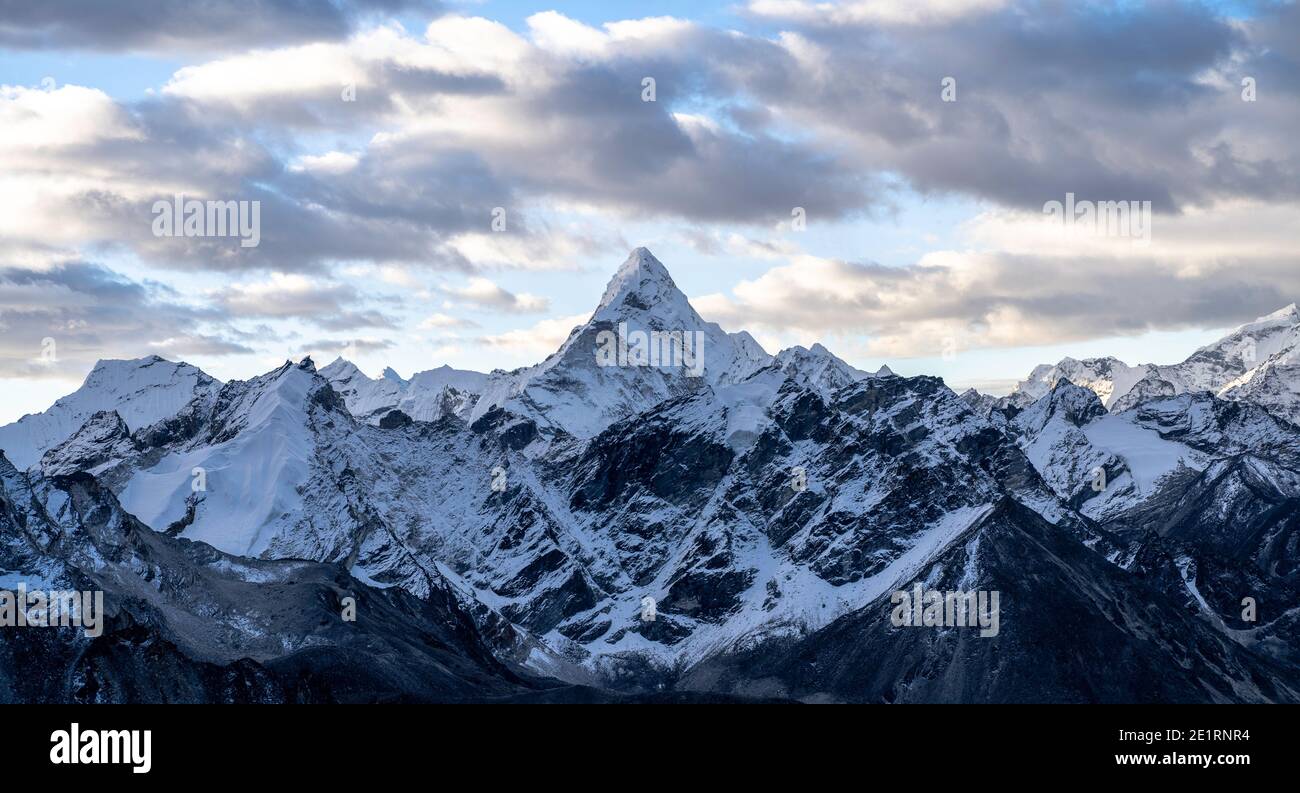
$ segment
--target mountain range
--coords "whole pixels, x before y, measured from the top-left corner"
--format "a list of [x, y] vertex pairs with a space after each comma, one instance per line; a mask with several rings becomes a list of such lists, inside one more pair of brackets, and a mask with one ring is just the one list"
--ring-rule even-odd
[[1214, 343], [1200, 349], [1181, 363], [1163, 366], [1151, 364], [1131, 366], [1113, 357], [1078, 360], [1068, 357], [1053, 365], [1039, 365], [1021, 382], [1004, 402], [1022, 408], [1038, 400], [1062, 379], [1093, 390], [1106, 408], [1118, 413], [1151, 398], [1207, 391], [1223, 399], [1256, 403], [1294, 422], [1300, 419], [1300, 312], [1294, 303], [1240, 327]]
[[[372, 379], [342, 358], [319, 369], [307, 358], [246, 381], [218, 382], [194, 367], [157, 358], [99, 362], [78, 391], [0, 431], [0, 581], [104, 591], [110, 620], [95, 639], [68, 629], [10, 632], [0, 647], [0, 695], [15, 701], [541, 701], [742, 699], [877, 702], [1300, 702], [1300, 394], [1300, 318], [1294, 305], [1247, 325], [1175, 366], [1130, 366], [1110, 357], [1038, 367], [1008, 398], [952, 391], [938, 378], [856, 370], [820, 345], [768, 354], [748, 333], [728, 333], [701, 318], [649, 250], [636, 249], [615, 273], [590, 318], [537, 366], [488, 374], [444, 368]], [[963, 627], [898, 625], [891, 617], [894, 594], [919, 583], [932, 590], [1000, 592], [1000, 632], [990, 637]], [[673, 359], [602, 359], [603, 345], [634, 338], [700, 340], [698, 372]], [[59, 671], [38, 681], [21, 674], [36, 657]], [[355, 623], [339, 618], [343, 598], [357, 601]]]

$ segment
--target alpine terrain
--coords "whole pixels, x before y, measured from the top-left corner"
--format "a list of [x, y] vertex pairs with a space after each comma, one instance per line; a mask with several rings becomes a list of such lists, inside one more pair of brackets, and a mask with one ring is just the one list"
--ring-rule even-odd
[[[819, 344], [768, 353], [746, 332], [729, 333], [699, 316], [658, 259], [640, 247], [617, 269], [591, 315], [551, 356], [529, 368], [482, 373], [439, 367], [403, 378], [390, 369], [374, 380], [343, 358], [319, 367], [308, 357], [244, 381], [218, 382], [194, 367], [157, 358], [99, 362], [78, 391], [0, 431], [0, 573], [4, 588], [102, 590], [106, 621], [98, 637], [70, 627], [0, 633], [0, 696], [13, 701], [502, 701], [736, 699], [874, 702], [1300, 702], [1300, 425], [1300, 315], [1294, 305], [1242, 327], [1179, 364], [1130, 366], [1112, 358], [1041, 365], [1007, 398], [955, 393], [938, 378], [856, 370]], [[996, 594], [995, 607], [956, 625], [942, 593]], [[37, 657], [58, 671], [38, 681], [19, 673]], [[899, 596], [929, 590], [941, 596], [910, 608]]]

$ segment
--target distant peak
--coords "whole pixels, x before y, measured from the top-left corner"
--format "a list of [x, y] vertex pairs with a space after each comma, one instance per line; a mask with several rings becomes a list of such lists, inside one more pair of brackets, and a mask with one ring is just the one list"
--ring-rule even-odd
[[326, 366], [318, 369], [317, 373], [329, 380], [335, 382], [349, 381], [358, 378], [369, 380], [355, 364], [340, 356]]
[[144, 357], [132, 359], [99, 359], [93, 367], [94, 370], [125, 368], [139, 368], [167, 361], [159, 355], [153, 354]]
[[621, 276], [638, 275], [642, 280], [649, 279], [672, 282], [671, 276], [665, 266], [645, 247], [638, 247], [631, 252], [614, 276], [614, 280], [619, 280]]
[[843, 363], [836, 355], [820, 343], [815, 343], [810, 347], [806, 348], [801, 345], [794, 345], [779, 352], [776, 357], [779, 362], [796, 359], [809, 360], [829, 360], [836, 362]]
[[1300, 311], [1297, 310], [1297, 304], [1293, 302], [1286, 306], [1271, 313], [1257, 319], [1252, 324], [1280, 320], [1294, 320], [1300, 317]]
[[616, 305], [629, 295], [635, 294], [648, 298], [644, 302], [653, 302], [675, 294], [681, 295], [665, 266], [645, 247], [638, 247], [632, 251], [610, 280], [597, 310]]
[[641, 246], [632, 250], [624, 264], [623, 267], [627, 267], [632, 264], [654, 266], [663, 270], [663, 266], [647, 247]]
[[1075, 383], [1066, 378], [1061, 378], [1054, 385], [1049, 394], [1042, 398], [1048, 412], [1059, 412], [1077, 426], [1081, 426], [1095, 418], [1105, 414], [1106, 410], [1097, 394], [1093, 390]]
[[1077, 384], [1065, 377], [1060, 377], [1053, 385], [1051, 391], [1054, 394], [1082, 394], [1086, 392], [1089, 394], [1094, 394], [1091, 390]]
[[876, 371], [875, 376], [878, 377], [895, 376], [895, 374], [892, 370], [888, 365], [882, 364], [882, 366]]
[[386, 367], [382, 373], [382, 378], [393, 381], [400, 382], [398, 383], [406, 382], [392, 367]]
[[312, 359], [310, 356], [305, 356], [298, 365], [299, 369], [310, 372], [316, 372], [316, 368]]

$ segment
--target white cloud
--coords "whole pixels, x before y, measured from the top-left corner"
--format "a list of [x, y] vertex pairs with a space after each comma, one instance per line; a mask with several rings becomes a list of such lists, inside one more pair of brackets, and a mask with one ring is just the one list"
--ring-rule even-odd
[[409, 49], [407, 65], [419, 65], [460, 74], [491, 73], [521, 80], [530, 79], [524, 64], [532, 54], [531, 44], [499, 22], [477, 17], [443, 16], [431, 22], [425, 32], [428, 49]]
[[597, 29], [567, 17], [556, 11], [551, 10], [531, 15], [526, 21], [533, 43], [547, 51], [566, 56], [597, 56], [603, 54], [610, 37], [607, 34]]
[[619, 54], [620, 50], [634, 45], [663, 44], [672, 37], [690, 30], [692, 22], [671, 17], [656, 17], [604, 23], [602, 30], [572, 19], [556, 11], [543, 11], [526, 19], [532, 43], [543, 50], [564, 57], [582, 59], [609, 58]]
[[211, 300], [235, 317], [271, 319], [301, 318], [323, 327], [339, 330], [358, 327], [392, 327], [395, 321], [380, 312], [366, 306], [364, 299], [352, 285], [328, 281], [305, 275], [273, 272], [265, 280], [234, 283], [211, 294]]
[[1229, 326], [1252, 319], [1294, 301], [1300, 293], [1300, 253], [1293, 245], [1300, 232], [1300, 205], [1236, 202], [1157, 219], [1151, 244], [1078, 232], [1066, 235], [1033, 213], [989, 212], [965, 226], [972, 248], [930, 251], [910, 266], [890, 267], [794, 253], [755, 279], [741, 281], [728, 293], [714, 293], [693, 300], [701, 314], [732, 329], [745, 328], [769, 334], [821, 338], [842, 332], [865, 335], [862, 355], [877, 357], [925, 357], [971, 349], [1016, 347], [1138, 334], [1150, 331]]
[[330, 285], [323, 285], [316, 279], [296, 274], [272, 273], [268, 279], [263, 281], [231, 284], [218, 299], [232, 312], [239, 315], [283, 317], [296, 316], [304, 311], [328, 309], [337, 307], [337, 296], [341, 287]]
[[105, 93], [97, 89], [66, 85], [50, 91], [0, 84], [0, 157], [41, 157], [42, 152], [112, 139], [140, 139], [140, 133], [127, 114]]
[[490, 269], [504, 268], [530, 270], [576, 270], [575, 259], [600, 250], [607, 250], [613, 247], [627, 247], [610, 240], [600, 240], [562, 231], [548, 230], [537, 234], [484, 232], [455, 234], [449, 238], [448, 245], [477, 268]]
[[357, 155], [345, 152], [332, 151], [321, 155], [303, 155], [298, 157], [289, 166], [291, 170], [338, 175], [348, 173], [356, 168], [360, 160]]
[[841, 2], [810, 2], [806, 0], [751, 0], [746, 9], [754, 15], [787, 21], [816, 25], [871, 24], [930, 24], [949, 21], [968, 15], [996, 10], [1006, 6], [1009, 0], [845, 0]]
[[179, 69], [162, 88], [164, 95], [190, 100], [239, 106], [255, 100], [280, 96], [331, 91], [340, 99], [343, 86], [366, 82], [365, 66], [347, 44], [317, 43], [280, 49], [254, 51]]
[[469, 305], [511, 313], [539, 313], [549, 309], [549, 299], [526, 293], [515, 294], [503, 288], [486, 278], [473, 277], [463, 287], [442, 287], [443, 292]]
[[539, 358], [553, 352], [561, 346], [574, 328], [586, 322], [591, 314], [578, 314], [565, 317], [543, 320], [528, 328], [509, 331], [499, 334], [483, 336], [479, 339], [482, 344], [518, 353], [525, 353]]

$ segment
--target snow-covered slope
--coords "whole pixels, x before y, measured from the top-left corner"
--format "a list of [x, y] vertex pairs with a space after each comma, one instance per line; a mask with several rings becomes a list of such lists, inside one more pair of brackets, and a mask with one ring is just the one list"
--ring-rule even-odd
[[218, 395], [216, 406], [207, 423], [207, 432], [134, 476], [119, 497], [125, 509], [160, 531], [175, 526], [188, 538], [201, 540], [229, 553], [257, 556], [265, 550], [280, 523], [295, 519], [304, 502], [300, 488], [309, 475], [309, 462], [316, 450], [308, 420], [314, 397], [323, 388], [332, 395], [305, 358], [303, 365], [286, 364], [279, 369], [250, 381], [228, 383]]
[[1300, 313], [1293, 304], [1260, 321], [1263, 325], [1258, 342], [1241, 342], [1242, 348], [1249, 352], [1257, 364], [1223, 386], [1218, 393], [1225, 398], [1258, 404], [1293, 423], [1300, 424]]
[[1300, 313], [1294, 303], [1279, 310], [1239, 327], [1219, 341], [1202, 348], [1183, 362], [1170, 367], [1160, 367], [1162, 373], [1180, 388], [1180, 392], [1207, 391], [1218, 394], [1227, 386], [1258, 366], [1278, 356], [1293, 355], [1300, 344]]
[[[1070, 497], [1084, 515], [1096, 521], [1106, 541], [1094, 546], [1110, 560], [1150, 581], [1233, 640], [1293, 664], [1300, 655], [1300, 576], [1296, 549], [1300, 547], [1300, 428], [1251, 402], [1229, 402], [1204, 391], [1150, 399], [1122, 412], [1102, 413], [1091, 391], [1064, 381], [1050, 394], [1008, 422], [1008, 431], [1026, 449], [1030, 459], [1055, 490]], [[1270, 607], [1254, 621], [1242, 620], [1242, 591]], [[1096, 405], [1081, 422], [1072, 422], [1064, 404], [1090, 400]], [[1096, 481], [1092, 465], [1106, 470], [1101, 490], [1080, 486], [1080, 480]]]
[[977, 630], [946, 627], [924, 630], [891, 622], [896, 606], [891, 596], [901, 585], [892, 582], [867, 603], [812, 631], [792, 631], [777, 641], [749, 643], [687, 668], [675, 682], [678, 688], [823, 702], [898, 703], [1028, 702], [1291, 702], [1299, 696], [1294, 676], [1285, 665], [1268, 663], [1186, 607], [1178, 592], [1157, 592], [1130, 573], [1109, 563], [1010, 498], [979, 515], [896, 580], [937, 591], [1000, 593], [998, 636], [981, 639]]
[[0, 427], [0, 448], [15, 466], [23, 470], [38, 461], [44, 452], [69, 438], [92, 416], [101, 411], [115, 411], [130, 429], [134, 431], [174, 415], [196, 397], [214, 392], [221, 384], [190, 364], [170, 362], [155, 355], [133, 360], [100, 360], [76, 391], [60, 399], [45, 412], [25, 416], [16, 422]]
[[1054, 492], [1092, 519], [1105, 520], [1133, 509], [1161, 493], [1166, 486], [1177, 486], [1189, 475], [1207, 468], [1209, 457], [1184, 444], [1164, 438], [1159, 432], [1137, 421], [1133, 413], [1108, 414], [1094, 391], [1062, 378], [1050, 392], [1018, 414], [1009, 423], [1007, 429]]

